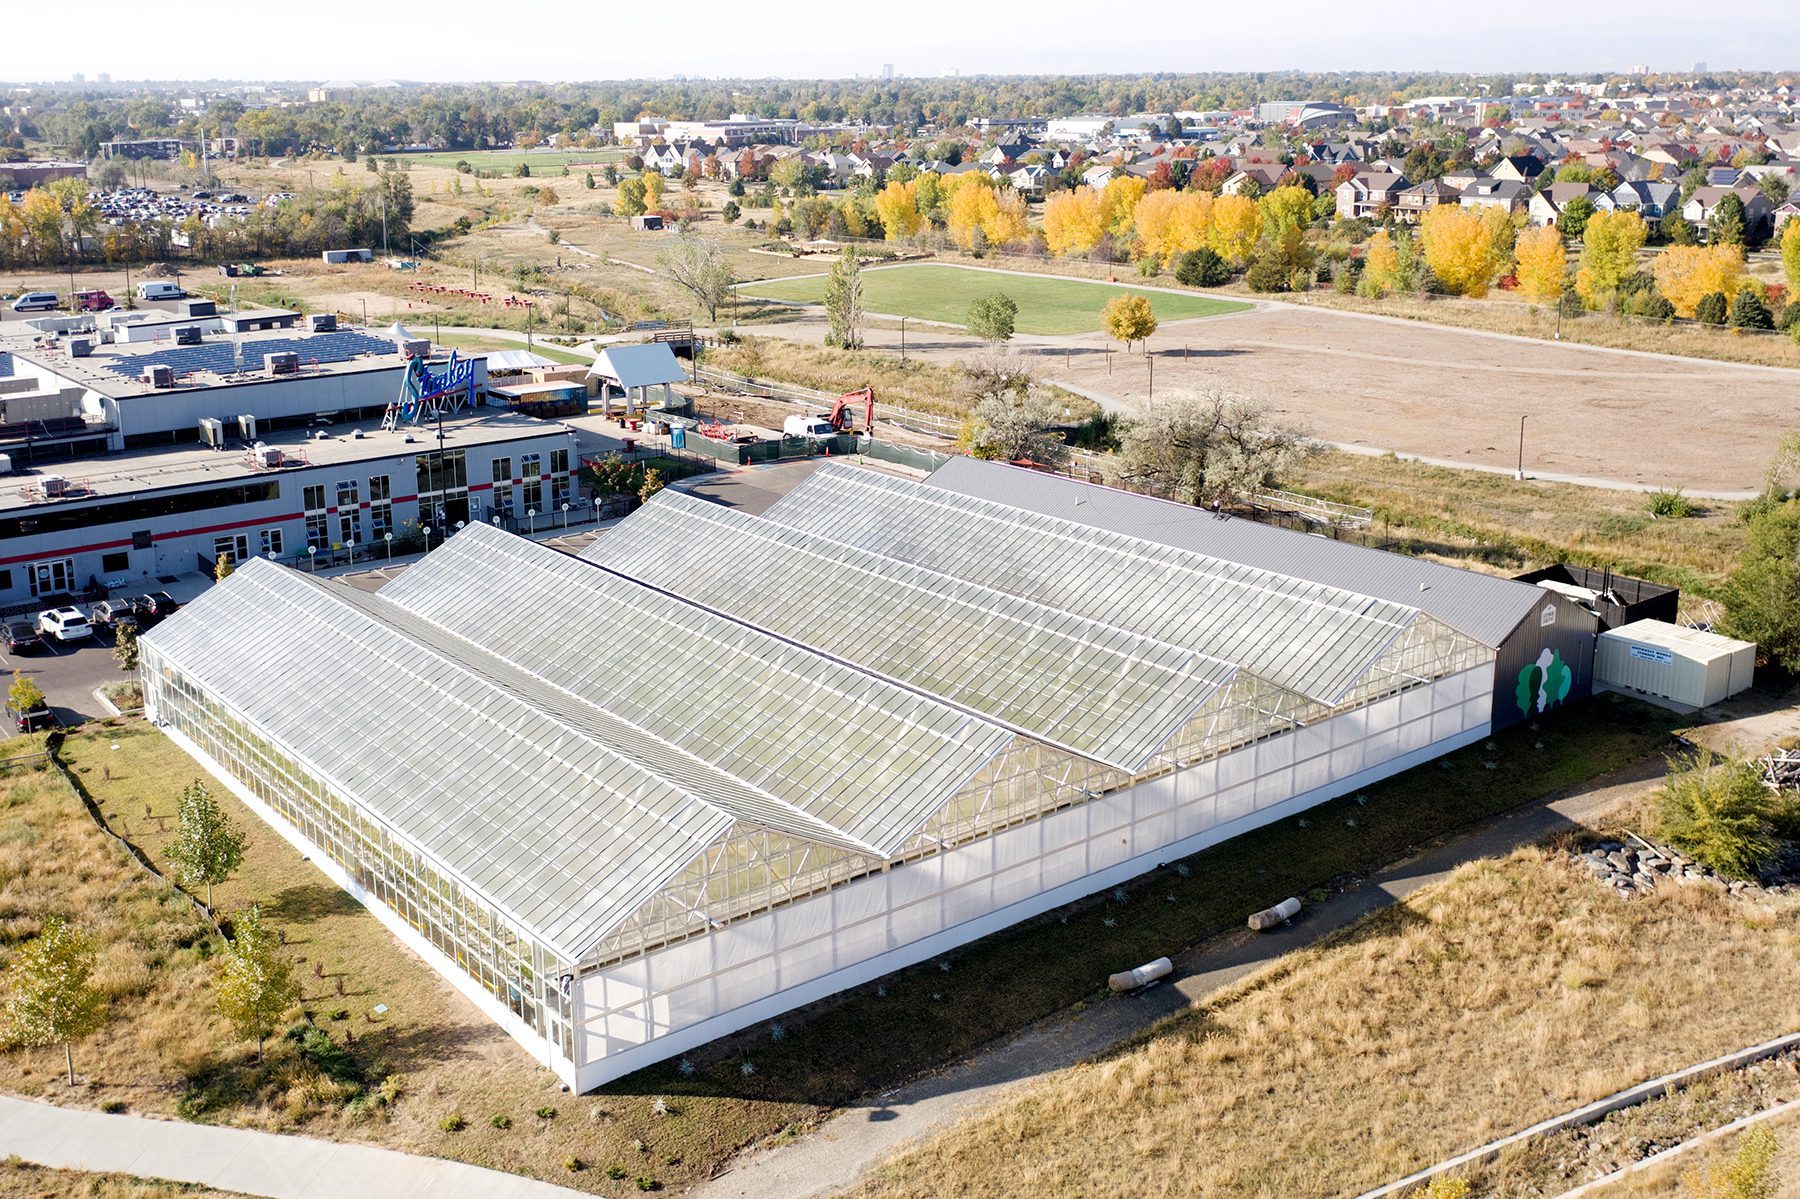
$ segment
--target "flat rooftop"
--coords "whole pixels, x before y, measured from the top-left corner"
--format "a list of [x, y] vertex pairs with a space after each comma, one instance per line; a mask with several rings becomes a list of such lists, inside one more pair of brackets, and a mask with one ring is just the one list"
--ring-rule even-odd
[[[406, 362], [393, 340], [384, 335], [346, 326], [334, 332], [310, 334], [298, 329], [275, 329], [238, 333], [207, 333], [198, 346], [176, 346], [171, 338], [148, 342], [94, 344], [89, 357], [70, 357], [67, 338], [51, 339], [21, 322], [0, 323], [0, 349], [118, 401], [168, 393], [170, 389], [152, 389], [138, 378], [143, 369], [154, 363], [170, 364], [177, 378], [176, 392], [268, 381], [264, 358], [269, 353], [287, 351], [300, 355], [301, 373], [283, 380], [399, 368]], [[212, 320], [208, 317], [156, 319], [151, 323], [169, 328]], [[240, 319], [255, 316], [239, 312]]]
[[[282, 451], [283, 466], [260, 467], [245, 442], [231, 437], [225, 450], [190, 444], [127, 451], [97, 458], [40, 464], [0, 480], [0, 513], [62, 505], [206, 483], [227, 483], [272, 478], [291, 471], [436, 452], [438, 426], [407, 426], [384, 432], [376, 421], [342, 423], [307, 431], [290, 430], [257, 439], [265, 447]], [[496, 410], [483, 410], [476, 414], [444, 419], [442, 448], [450, 450], [570, 433], [569, 426]], [[46, 499], [41, 492], [45, 476], [61, 476], [69, 490], [62, 499]], [[411, 484], [401, 484], [395, 494], [411, 494]]]

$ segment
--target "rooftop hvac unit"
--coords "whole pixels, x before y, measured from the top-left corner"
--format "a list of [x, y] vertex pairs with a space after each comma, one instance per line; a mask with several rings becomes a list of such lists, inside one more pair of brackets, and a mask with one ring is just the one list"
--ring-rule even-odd
[[419, 339], [406, 339], [399, 342], [399, 349], [408, 358], [426, 359], [430, 357], [431, 349], [431, 343], [429, 339], [417, 338]]
[[175, 329], [174, 334], [175, 344], [179, 346], [191, 346], [201, 344], [202, 336], [200, 326], [182, 326]]
[[316, 313], [307, 315], [308, 332], [315, 333], [337, 331], [337, 318], [335, 313]]
[[223, 422], [216, 418], [201, 418], [198, 422], [199, 436], [202, 443], [216, 449], [223, 448], [225, 444], [225, 438]]
[[69, 345], [69, 355], [75, 358], [92, 356], [93, 344], [92, 338], [71, 338]]
[[43, 495], [47, 498], [60, 498], [66, 495], [68, 489], [67, 480], [59, 475], [49, 474], [40, 477], [40, 484]]
[[0, 474], [11, 474], [14, 470], [11, 456], [8, 454], [0, 454]]
[[175, 385], [175, 378], [173, 368], [166, 364], [153, 364], [143, 372], [141, 379], [151, 387], [158, 389], [172, 389]]
[[277, 468], [281, 466], [283, 461], [283, 452], [280, 448], [265, 445], [258, 443], [255, 448], [255, 453], [258, 464], [264, 468]]
[[298, 353], [290, 351], [268, 353], [266, 360], [267, 369], [271, 375], [297, 375], [299, 371], [300, 361]]
[[257, 439], [257, 418], [252, 414], [241, 414], [236, 418], [239, 436], [243, 441], [255, 443]]

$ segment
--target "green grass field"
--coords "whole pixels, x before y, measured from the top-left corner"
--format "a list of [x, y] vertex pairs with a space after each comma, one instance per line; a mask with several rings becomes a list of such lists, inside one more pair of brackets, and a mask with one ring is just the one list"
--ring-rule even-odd
[[581, 150], [516, 150], [407, 152], [393, 156], [405, 163], [454, 169], [458, 162], [467, 161], [475, 171], [513, 171], [522, 163], [530, 164], [534, 174], [542, 172], [559, 173], [564, 165], [596, 164], [621, 161], [625, 155], [623, 149], [612, 147]]
[[[1098, 331], [1101, 327], [1101, 309], [1110, 298], [1122, 292], [1147, 295], [1160, 322], [1210, 316], [1247, 309], [1246, 303], [1203, 296], [1156, 292], [1122, 285], [1024, 275], [1009, 275], [942, 264], [917, 264], [864, 271], [864, 305], [868, 311], [963, 325], [974, 299], [1001, 291], [1018, 303], [1017, 332], [1032, 334], [1066, 334]], [[741, 289], [744, 294], [772, 299], [816, 303], [822, 300], [825, 279], [821, 277], [747, 284]]]

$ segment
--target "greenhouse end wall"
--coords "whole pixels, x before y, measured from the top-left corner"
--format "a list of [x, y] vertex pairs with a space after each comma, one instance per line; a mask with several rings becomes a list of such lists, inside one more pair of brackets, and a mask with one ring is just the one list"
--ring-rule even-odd
[[1489, 733], [1494, 673], [1490, 662], [1170, 774], [1162, 775], [983, 838], [580, 977], [574, 986], [579, 1090], [585, 1091], [726, 1034], [948, 950], [1186, 855], [1344, 794], [1481, 739]]

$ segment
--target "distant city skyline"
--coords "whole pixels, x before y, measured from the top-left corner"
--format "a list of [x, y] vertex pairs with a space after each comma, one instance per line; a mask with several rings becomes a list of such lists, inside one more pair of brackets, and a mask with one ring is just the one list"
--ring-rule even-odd
[[1060, 74], [1234, 71], [1624, 72], [1638, 64], [1656, 73], [1684, 73], [1703, 60], [1717, 70], [1781, 70], [1800, 65], [1800, 25], [1786, 0], [1746, 0], [1724, 21], [1694, 23], [1691, 8], [1657, 0], [1634, 9], [1628, 22], [1601, 8], [1536, 11], [1527, 20], [1491, 5], [1435, 8], [1410, 30], [1366, 9], [1328, 0], [1294, 0], [1283, 6], [1279, 33], [1272, 33], [1268, 12], [1251, 6], [1209, 7], [1201, 20], [1184, 13], [1137, 12], [1129, 23], [1110, 27], [1091, 5], [1045, 0], [1022, 22], [1018, 12], [925, 0], [909, 9], [905, 21], [848, 18], [843, 5], [804, 0], [746, 21], [743, 8], [710, 0], [682, 10], [679, 32], [658, 8], [618, 6], [596, 21], [593, 8], [560, 0], [527, 0], [507, 6], [503, 25], [489, 4], [454, 0], [390, 15], [359, 9], [345, 26], [332, 22], [329, 10], [203, 10], [179, 21], [143, 20], [141, 11], [114, 0], [97, 0], [73, 37], [65, 14], [49, 6], [28, 6], [7, 15], [12, 69], [25, 81], [116, 80], [269, 80], [570, 81], [658, 77], [880, 78], [890, 63], [895, 77], [990, 74]]

